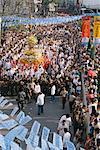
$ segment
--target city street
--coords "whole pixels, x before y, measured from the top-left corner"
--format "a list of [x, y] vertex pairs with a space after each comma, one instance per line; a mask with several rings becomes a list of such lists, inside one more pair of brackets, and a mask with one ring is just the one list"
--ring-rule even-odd
[[[60, 118], [63, 114], [69, 113], [69, 104], [67, 101], [65, 109], [63, 111], [61, 101], [61, 97], [56, 97], [56, 102], [52, 103], [50, 101], [50, 97], [46, 97], [46, 99], [44, 107], [44, 113], [39, 116], [37, 114], [37, 107], [35, 103], [36, 102], [33, 102], [29, 104], [28, 104], [25, 106], [23, 111], [24, 111], [26, 115], [27, 115], [27, 114], [31, 116], [33, 120], [31, 122], [27, 123], [26, 127], [29, 129], [31, 128], [32, 124], [35, 120], [39, 121], [41, 123], [41, 127], [48, 126], [46, 127], [50, 128], [51, 132], [55, 132], [56, 131], [58, 122]], [[15, 107], [16, 106], [17, 106], [16, 100], [13, 98], [9, 98], [9, 101], [13, 103], [14, 105], [11, 107], [9, 107], [11, 108], [3, 111], [9, 114], [11, 111], [11, 109]], [[8, 97], [7, 98], [8, 100]]]
[[[56, 102], [51, 103], [50, 98], [51, 97], [46, 97], [46, 99], [44, 109], [44, 113], [42, 115], [38, 116], [37, 113], [37, 107], [35, 103], [35, 102], [30, 103], [25, 106], [23, 111], [24, 111], [27, 116], [27, 114], [30, 115], [32, 117], [32, 121], [26, 124], [25, 127], [29, 129], [28, 132], [27, 137], [28, 137], [30, 129], [31, 129], [33, 122], [37, 120], [37, 121], [41, 123], [41, 126], [39, 134], [41, 137], [43, 127], [45, 126], [49, 128], [51, 131], [49, 137], [49, 141], [53, 142], [52, 141], [52, 135], [53, 135], [52, 133], [57, 131], [57, 126], [60, 118], [63, 114], [68, 113], [69, 113], [69, 104], [67, 101], [66, 106], [64, 110], [62, 110], [61, 99], [61, 97], [56, 97]], [[16, 100], [15, 98], [17, 97], [12, 98], [6, 97], [12, 104], [13, 102], [13, 106], [10, 107], [10, 108], [2, 110], [7, 114], [10, 114], [12, 109], [17, 106]], [[1, 130], [2, 135], [5, 135], [9, 132], [6, 130]], [[21, 142], [21, 147], [24, 149], [26, 149], [26, 146], [24, 142]]]

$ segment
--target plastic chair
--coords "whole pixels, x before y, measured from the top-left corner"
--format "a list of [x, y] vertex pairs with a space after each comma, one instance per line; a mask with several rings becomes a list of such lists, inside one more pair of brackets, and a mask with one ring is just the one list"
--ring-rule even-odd
[[38, 134], [40, 127], [40, 123], [37, 121], [36, 120], [33, 124], [31, 129], [30, 134], [27, 140], [30, 141], [30, 144], [32, 140], [33, 142], [34, 137]]
[[46, 127], [43, 127], [41, 139], [42, 139], [46, 141], [48, 141], [49, 133], [50, 133], [50, 129]]
[[38, 147], [39, 143], [39, 137], [40, 136], [36, 135], [33, 140], [32, 142], [31, 142], [33, 147]]
[[41, 139], [41, 144], [42, 150], [49, 150], [49, 148], [47, 142], [45, 140]]
[[14, 117], [14, 116], [17, 112], [19, 109], [18, 107], [14, 107], [14, 108], [11, 113], [10, 116], [13, 117]]
[[26, 136], [28, 132], [28, 129], [24, 127], [21, 133], [16, 136], [16, 138], [17, 138], [22, 141], [24, 141]]
[[10, 120], [3, 121], [0, 125], [0, 129], [6, 129], [10, 130], [18, 125], [18, 124], [14, 119], [10, 119]]
[[53, 133], [53, 145], [57, 147], [61, 150], [63, 150], [63, 146], [62, 137], [55, 133]]
[[22, 149], [17, 143], [13, 142], [12, 141], [10, 147], [11, 145], [11, 150], [22, 150]]
[[9, 103], [3, 108], [7, 109], [12, 106], [13, 106], [13, 103]]
[[67, 149], [70, 150], [76, 150], [75, 146], [74, 145], [71, 141], [66, 141], [67, 143]]
[[55, 146], [50, 142], [48, 142], [48, 143], [50, 150], [61, 150]]
[[4, 136], [0, 134], [0, 147], [4, 149], [6, 149], [5, 141], [4, 140]]
[[24, 125], [31, 121], [33, 119], [28, 115], [21, 120], [20, 121], [19, 123], [22, 125]]
[[23, 111], [19, 111], [21, 112], [17, 115], [16, 120], [17, 121], [20, 123], [23, 118], [25, 117], [25, 113]]
[[2, 121], [10, 118], [9, 117], [9, 116], [5, 114], [1, 113], [0, 114], [0, 120]]
[[0, 103], [2, 103], [5, 98], [3, 96], [1, 97], [0, 98]]
[[20, 125], [16, 127], [10, 131], [9, 132], [9, 133], [5, 135], [5, 138], [6, 150], [10, 150], [10, 145], [11, 143], [15, 138], [16, 137], [20, 134], [22, 133], [22, 132], [25, 127]]
[[43, 150], [39, 147], [36, 147], [35, 150]]
[[0, 103], [0, 107], [3, 108], [9, 101], [8, 100], [4, 100], [4, 101]]
[[37, 135], [32, 139], [34, 140], [28, 140], [26, 139], [25, 141], [27, 145], [27, 150], [30, 149], [28, 150], [32, 149], [36, 149], [34, 148], [38, 147], [39, 143], [39, 136]]

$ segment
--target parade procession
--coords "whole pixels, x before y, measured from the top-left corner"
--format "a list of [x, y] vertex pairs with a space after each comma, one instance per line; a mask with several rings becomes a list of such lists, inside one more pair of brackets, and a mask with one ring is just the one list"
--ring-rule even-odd
[[[100, 150], [100, 81], [99, 77], [100, 73], [100, 63], [99, 59], [100, 55], [100, 13], [98, 12], [84, 13], [80, 14], [82, 8], [78, 0], [74, 5], [74, 6], [66, 0], [64, 4], [59, 2], [60, 11], [64, 11], [63, 13], [58, 13], [58, 1], [51, 1], [47, 3], [48, 0], [43, 0], [43, 10], [44, 16], [40, 15], [40, 11], [42, 7], [42, 2], [38, 2], [34, 3], [34, 15], [26, 16], [3, 14], [0, 18], [0, 150]], [[47, 11], [49, 6], [52, 7], [51, 11]], [[29, 3], [31, 10], [33, 6], [32, 3]], [[69, 11], [72, 7], [73, 14]], [[67, 13], [65, 12], [65, 5]], [[3, 5], [5, 0], [2, 1]], [[53, 11], [57, 9], [57, 12]]]

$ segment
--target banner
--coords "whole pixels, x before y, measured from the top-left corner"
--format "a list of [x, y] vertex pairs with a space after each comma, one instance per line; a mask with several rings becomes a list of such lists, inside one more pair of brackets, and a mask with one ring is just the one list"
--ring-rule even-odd
[[90, 17], [84, 17], [82, 20], [82, 38], [86, 37], [89, 38], [90, 38]]
[[91, 19], [90, 21], [91, 17], [89, 16], [85, 17], [83, 17], [82, 20], [82, 43], [88, 43], [89, 42], [90, 34], [90, 23]]
[[94, 39], [95, 43], [99, 43], [100, 45], [100, 16], [95, 16], [94, 19]]

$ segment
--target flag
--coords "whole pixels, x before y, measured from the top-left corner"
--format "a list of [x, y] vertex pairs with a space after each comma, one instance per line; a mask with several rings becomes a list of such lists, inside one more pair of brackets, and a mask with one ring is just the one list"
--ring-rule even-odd
[[82, 43], [88, 43], [90, 36], [90, 23], [91, 19], [90, 21], [91, 17], [87, 16], [89, 17], [83, 17], [82, 22]]
[[95, 44], [100, 44], [100, 16], [95, 16], [94, 19], [94, 40]]

